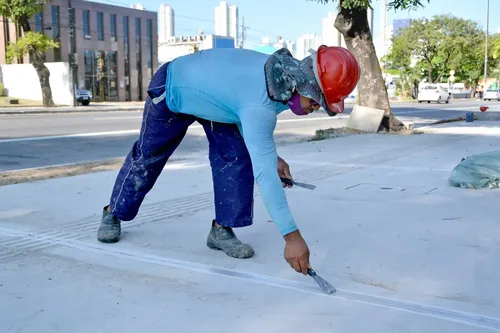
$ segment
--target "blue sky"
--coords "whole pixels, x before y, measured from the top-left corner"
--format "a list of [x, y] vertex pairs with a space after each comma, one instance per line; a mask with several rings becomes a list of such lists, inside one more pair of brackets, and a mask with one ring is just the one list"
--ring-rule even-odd
[[[287, 39], [296, 40], [302, 33], [311, 32], [321, 34], [322, 19], [326, 16], [326, 12], [336, 10], [336, 1], [332, 4], [323, 5], [313, 0], [228, 0], [229, 4], [233, 4], [239, 7], [240, 18], [244, 16], [248, 37], [246, 41], [250, 46], [259, 44], [262, 37], [270, 37], [281, 36]], [[219, 4], [219, 0], [167, 0], [167, 2], [160, 0], [93, 0], [100, 2], [129, 7], [132, 2], [143, 4], [147, 10], [157, 11], [161, 3], [169, 4], [174, 8], [176, 15], [176, 35], [195, 35], [201, 28], [207, 33], [214, 33], [214, 8]], [[476, 20], [486, 28], [486, 6], [487, 0], [432, 0], [426, 7], [413, 11], [395, 12], [389, 11], [388, 23], [390, 24], [394, 18], [418, 18], [453, 12], [455, 16]], [[495, 32], [500, 25], [500, 0], [490, 0], [490, 31]], [[379, 0], [372, 0], [375, 11], [374, 22], [374, 36], [379, 35]]]

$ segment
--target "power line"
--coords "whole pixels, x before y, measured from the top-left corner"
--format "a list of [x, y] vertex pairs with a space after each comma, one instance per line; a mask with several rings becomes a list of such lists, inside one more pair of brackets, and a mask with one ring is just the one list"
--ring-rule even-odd
[[[44, 33], [47, 37], [51, 37], [50, 34], [45, 32], [56, 28], [56, 27], [70, 30], [70, 24], [63, 24], [65, 23], [55, 24], [51, 23], [49, 24], [43, 24], [43, 31], [36, 31], [36, 25], [31, 27], [31, 31], [34, 32]], [[75, 35], [76, 40], [76, 32], [83, 34], [85, 29], [84, 25], [80, 25], [74, 24], [73, 28]], [[251, 34], [245, 33], [245, 40], [261, 41], [259, 37]], [[117, 32], [115, 34], [103, 32], [103, 37], [112, 37], [117, 39], [119, 35], [123, 36], [124, 35]], [[13, 21], [6, 19], [0, 19], [0, 23], [14, 23]], [[177, 29], [179, 30], [190, 31], [196, 29]], [[153, 56], [158, 56], [158, 52], [153, 51]], [[156, 42], [158, 41], [151, 37], [151, 42]], [[148, 39], [147, 35], [145, 37], [141, 35], [141, 37]], [[249, 29], [246, 26], [245, 29]]]
[[[281, 36], [285, 39], [289, 40], [293, 40], [292, 38], [288, 38], [282, 34], [278, 34], [267, 31], [262, 30], [249, 27], [250, 26], [244, 26], [245, 29], [249, 30], [266, 35], [273, 36]], [[175, 14], [175, 17], [185, 19], [203, 22], [211, 23], [215, 24], [214, 20], [207, 19], [195, 17], [183, 15]], [[123, 6], [125, 4], [116, 0], [102, 0], [102, 1]]]
[[241, 34], [240, 48], [244, 48], [244, 41], [246, 36], [245, 35], [245, 29], [246, 31], [244, 24], [244, 17], [242, 17]]
[[[268, 31], [265, 31], [257, 29], [252, 28], [248, 26], [244, 26], [242, 23], [242, 27], [243, 25], [245, 29], [249, 30], [266, 35], [275, 36], [282, 36], [286, 39], [292, 40], [291, 38], [287, 38], [280, 34], [272, 33]], [[193, 17], [175, 14], [175, 17], [177, 17], [185, 19], [200, 21], [205, 22], [212, 23], [216, 24], [214, 20], [204, 19]], [[106, 1], [110, 1], [112, 0], [108, 0]]]

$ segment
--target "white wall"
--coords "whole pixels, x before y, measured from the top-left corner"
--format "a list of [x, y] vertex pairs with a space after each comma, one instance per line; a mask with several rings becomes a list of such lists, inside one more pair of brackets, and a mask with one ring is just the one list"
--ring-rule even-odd
[[[160, 64], [168, 62], [178, 57], [189, 54], [194, 52], [192, 45], [188, 44], [176, 44], [170, 45], [164, 44], [158, 46], [158, 60]], [[198, 44], [200, 43], [193, 42], [192, 44]]]
[[[31, 64], [11, 64], [7, 65], [0, 65], [2, 73], [4, 87], [8, 90], [8, 96], [11, 97], [39, 101], [43, 101], [39, 79], [35, 69]], [[50, 73], [50, 84], [55, 105], [71, 105], [72, 101], [70, 86], [69, 68], [68, 63], [58, 62], [53, 63], [45, 63]]]

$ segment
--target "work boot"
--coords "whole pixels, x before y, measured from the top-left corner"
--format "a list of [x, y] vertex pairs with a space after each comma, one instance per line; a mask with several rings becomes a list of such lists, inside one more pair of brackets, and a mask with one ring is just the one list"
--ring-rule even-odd
[[107, 243], [115, 243], [119, 241], [121, 233], [121, 221], [111, 213], [107, 211], [108, 206], [103, 208], [103, 213], [101, 223], [97, 233], [97, 238], [100, 242]]
[[220, 227], [215, 225], [215, 220], [214, 220], [209, 234], [207, 240], [207, 246], [212, 249], [224, 251], [228, 256], [241, 259], [253, 257], [254, 251], [250, 245], [244, 244], [238, 239], [231, 228], [227, 227]]

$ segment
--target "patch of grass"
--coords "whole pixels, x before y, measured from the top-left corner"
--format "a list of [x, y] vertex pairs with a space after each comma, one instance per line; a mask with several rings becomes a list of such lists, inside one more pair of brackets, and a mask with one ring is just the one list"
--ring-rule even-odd
[[[0, 96], [0, 107], [24, 107], [28, 106], [37, 107], [43, 106], [42, 102], [41, 101], [37, 101], [21, 99], [17, 98], [2, 96]], [[18, 100], [18, 104], [9, 104], [9, 100], [11, 100], [12, 99], [16, 99]]]

